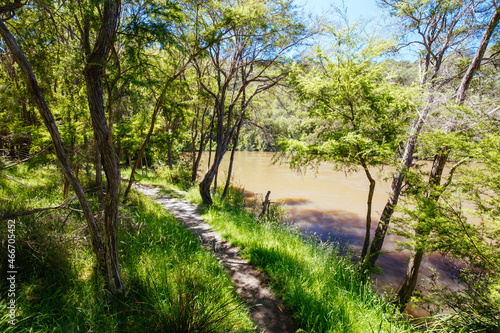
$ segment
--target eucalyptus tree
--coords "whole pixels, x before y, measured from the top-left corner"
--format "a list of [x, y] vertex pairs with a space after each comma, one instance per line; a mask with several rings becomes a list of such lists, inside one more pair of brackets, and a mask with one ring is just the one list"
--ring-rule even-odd
[[[104, 214], [104, 236], [105, 270], [108, 281], [108, 286], [113, 295], [123, 295], [124, 289], [120, 275], [118, 259], [117, 240], [118, 218], [118, 199], [121, 181], [119, 160], [115, 150], [111, 133], [105, 111], [103, 83], [103, 73], [105, 68], [107, 57], [113, 47], [117, 26], [120, 16], [121, 0], [108, 0], [101, 5], [90, 2], [86, 6], [80, 30], [82, 45], [86, 59], [84, 73], [87, 91], [87, 97], [95, 139], [100, 151], [103, 166], [107, 181]], [[99, 20], [92, 19], [96, 12], [102, 13]], [[99, 22], [96, 26], [91, 22]]]
[[316, 119], [319, 125], [311, 135], [304, 139], [283, 138], [280, 143], [284, 153], [293, 167], [319, 163], [323, 161], [333, 162], [336, 169], [352, 172], [360, 169], [364, 172], [369, 183], [369, 188], [367, 201], [365, 241], [360, 256], [360, 262], [365, 258], [369, 246], [372, 217], [372, 203], [376, 182], [372, 173], [372, 167], [390, 163], [396, 156], [399, 135], [405, 130], [408, 117], [408, 110], [413, 108], [410, 90], [402, 88], [384, 79], [385, 67], [383, 63], [379, 63], [373, 60], [383, 53], [389, 44], [379, 41], [368, 41], [362, 48], [357, 26], [353, 26], [338, 30], [331, 30], [330, 40], [334, 48], [328, 52], [319, 50], [317, 56], [304, 64], [295, 67], [290, 76], [290, 81], [298, 95], [300, 100], [309, 102], [310, 116]]
[[[199, 16], [197, 10], [199, 5], [197, 2], [185, 1], [175, 5], [175, 10], [180, 11], [182, 8], [182, 14], [170, 16], [171, 26], [168, 30], [164, 29], [158, 29], [158, 25], [162, 25], [161, 15], [163, 15], [167, 9], [164, 4], [159, 3], [149, 4], [146, 7], [151, 5], [160, 16], [152, 15], [156, 19], [144, 18], [141, 24], [142, 30], [149, 31], [155, 35], [162, 35], [149, 47], [153, 48], [158, 47], [158, 55], [163, 57], [164, 64], [167, 64], [166, 69], [160, 78], [156, 78], [157, 92], [153, 94], [152, 113], [149, 129], [143, 142], [138, 152], [124, 196], [123, 202], [126, 202], [135, 175], [135, 171], [139, 164], [142, 156], [152, 136], [158, 116], [162, 110], [166, 110], [170, 106], [181, 101], [174, 102], [175, 97], [170, 98], [169, 94], [175, 91], [175, 82], [183, 82], [183, 76], [193, 60], [197, 58], [200, 54], [216, 41], [220, 39], [223, 33], [212, 28], [208, 29], [208, 33], [198, 33]], [[204, 39], [205, 43], [199, 43], [198, 38]], [[135, 27], [136, 23], [132, 20], [131, 26]], [[165, 118], [170, 118], [167, 114]], [[177, 128], [175, 135], [178, 134]]]
[[443, 76], [441, 72], [443, 63], [447, 56], [453, 52], [464, 47], [477, 32], [476, 19], [474, 15], [474, 10], [479, 2], [472, 0], [463, 1], [421, 0], [408, 1], [398, 0], [384, 0], [380, 2], [400, 24], [401, 33], [411, 40], [407, 44], [414, 44], [420, 49], [420, 84], [422, 88], [422, 98], [426, 100], [414, 121], [410, 129], [404, 153], [401, 162], [394, 175], [388, 200], [385, 206], [367, 255], [362, 265], [363, 271], [371, 271], [381, 251], [387, 231], [401, 192], [402, 185], [408, 171], [413, 164], [413, 156], [419, 135], [431, 112], [436, 106], [435, 98], [438, 91], [450, 81], [449, 77]]
[[[43, 94], [31, 67], [19, 46], [16, 40], [4, 23], [5, 18], [11, 18], [15, 16], [15, 11], [24, 5], [17, 1], [12, 4], [7, 5], [9, 11], [6, 11], [2, 8], [0, 23], [0, 33], [7, 47], [18, 65], [21, 69], [26, 86], [39, 110], [41, 116], [51, 136], [54, 146], [56, 154], [62, 168], [64, 174], [71, 184], [81, 204], [83, 213], [87, 221], [93, 247], [99, 267], [105, 271], [107, 268], [105, 257], [106, 257], [104, 246], [100, 235], [99, 230], [89, 205], [87, 199], [79, 182], [67, 160], [63, 145], [62, 140], [53, 116]], [[116, 281], [108, 281], [108, 288], [117, 296], [121, 295], [121, 290], [117, 290]], [[110, 273], [107, 276], [116, 274]]]
[[197, 76], [196, 85], [192, 88], [188, 88], [193, 98], [191, 101], [191, 105], [194, 110], [193, 113], [193, 117], [191, 121], [191, 143], [192, 155], [191, 178], [191, 183], [195, 184], [198, 176], [199, 165], [200, 165], [202, 154], [210, 138], [211, 133], [210, 130], [213, 124], [213, 119], [210, 115], [211, 98], [206, 95], [200, 85]]
[[[109, 0], [100, 4], [92, 3], [78, 3], [82, 16], [78, 25], [80, 34], [80, 40], [85, 58], [83, 73], [85, 79], [87, 99], [92, 122], [93, 132], [101, 150], [107, 181], [103, 236], [102, 238], [82, 188], [69, 163], [65, 153], [60, 135], [52, 114], [31, 67], [12, 34], [2, 22], [1, 28], [2, 36], [14, 58], [22, 70], [27, 87], [38, 108], [53, 141], [58, 159], [62, 166], [65, 177], [72, 186], [78, 197], [88, 225], [99, 268], [103, 271], [107, 278], [108, 288], [113, 295], [119, 297], [123, 295], [124, 289], [119, 270], [117, 246], [117, 225], [118, 211], [117, 200], [119, 192], [120, 176], [119, 165], [108, 126], [104, 106], [104, 98], [102, 80], [102, 76], [105, 66], [106, 58], [114, 40], [116, 28], [120, 13], [120, 1]], [[59, 16], [54, 14], [48, 4], [40, 3], [40, 8], [34, 7], [42, 12], [47, 12], [55, 26], [56, 31], [59, 27], [57, 23]], [[57, 8], [62, 11], [68, 8], [71, 4]], [[74, 39], [75, 30], [69, 30], [70, 34]], [[15, 1], [18, 9], [23, 5]], [[36, 52], [36, 49], [29, 49], [29, 52]], [[20, 16], [21, 23], [24, 16]], [[102, 13], [99, 17], [96, 12]], [[59, 40], [55, 39], [54, 44]]]
[[[453, 153], [455, 160], [461, 160], [461, 153], [464, 149], [459, 138], [472, 140], [473, 134], [467, 134], [472, 131], [468, 125], [465, 129], [458, 126], [459, 116], [456, 111], [452, 118], [452, 124], [445, 130], [449, 137], [444, 140], [444, 145], [438, 148], [433, 163], [429, 177], [428, 185], [428, 189], [424, 197], [420, 196], [416, 206], [422, 206], [420, 217], [415, 220], [420, 222], [416, 224], [415, 229], [418, 238], [426, 239], [437, 226], [428, 225], [433, 220], [433, 216], [439, 215], [439, 206], [437, 202], [440, 198], [442, 194], [451, 183], [454, 169], [467, 159], [465, 159], [453, 166], [451, 170], [445, 185], [440, 184], [443, 171], [445, 165], [449, 160]], [[480, 41], [474, 56], [460, 82], [455, 99], [457, 105], [462, 106], [465, 100], [467, 90], [472, 80], [479, 68], [486, 52], [489, 42], [500, 20], [500, 9], [495, 1], [486, 7], [486, 13], [492, 13], [486, 24]], [[405, 305], [409, 300], [414, 290], [417, 281], [418, 273], [423, 255], [431, 248], [421, 240], [417, 240], [417, 246], [414, 247], [410, 260], [405, 278], [398, 292], [398, 302]], [[427, 217], [422, 219], [422, 215]], [[458, 139], [458, 143], [454, 142]]]
[[[199, 61], [193, 63], [201, 78], [200, 83], [204, 91], [212, 98], [214, 107], [216, 138], [216, 149], [213, 163], [199, 185], [200, 193], [205, 204], [212, 204], [210, 189], [223, 157], [245, 114], [245, 110], [254, 97], [276, 85], [284, 76], [287, 52], [310, 35], [301, 19], [300, 14], [290, 1], [282, 0], [266, 0], [264, 1], [228, 1], [208, 2], [199, 8], [200, 17], [204, 28], [214, 27], [223, 32], [223, 38], [209, 47], [204, 55], [210, 62], [210, 67], [203, 67]], [[199, 43], [206, 44], [206, 40]]]

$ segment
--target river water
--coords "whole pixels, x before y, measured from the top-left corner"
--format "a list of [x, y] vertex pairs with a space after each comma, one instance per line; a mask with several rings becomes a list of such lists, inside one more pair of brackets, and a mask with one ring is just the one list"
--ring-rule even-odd
[[[366, 217], [366, 205], [369, 183], [363, 171], [347, 174], [340, 171], [334, 171], [332, 165], [327, 163], [322, 164], [317, 171], [307, 170], [304, 174], [289, 169], [287, 164], [271, 164], [274, 153], [260, 152], [236, 152], [233, 168], [233, 177], [232, 184], [245, 189], [247, 196], [262, 196], [271, 190], [270, 201], [286, 203], [289, 219], [305, 233], [314, 233], [323, 240], [336, 241], [344, 248], [351, 248], [355, 255], [359, 255], [364, 241]], [[399, 251], [395, 241], [405, 241], [405, 239], [391, 234], [386, 239], [377, 265], [382, 271], [373, 275], [380, 290], [388, 287], [397, 290], [406, 272], [409, 255], [407, 250]], [[436, 253], [426, 257], [422, 265], [419, 276], [420, 285], [428, 285], [434, 269], [438, 274], [440, 282], [454, 289], [458, 288], [452, 278], [455, 272], [449, 268], [449, 261]], [[372, 238], [378, 223], [378, 219], [386, 203], [390, 187], [390, 179], [384, 182], [383, 177], [389, 175], [389, 170], [381, 170], [374, 168], [372, 174], [378, 175], [376, 179], [377, 183], [373, 199], [372, 218]], [[219, 184], [225, 183], [230, 153], [228, 151], [219, 170]], [[205, 153], [199, 169], [205, 171], [207, 167], [208, 155]]]

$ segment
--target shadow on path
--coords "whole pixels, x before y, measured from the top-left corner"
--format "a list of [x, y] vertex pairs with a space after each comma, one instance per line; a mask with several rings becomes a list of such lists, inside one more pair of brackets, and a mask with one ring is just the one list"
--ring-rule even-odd
[[249, 305], [252, 318], [257, 325], [257, 332], [281, 333], [296, 332], [297, 328], [292, 321], [290, 316], [279, 301], [274, 297], [267, 284], [265, 275], [253, 267], [239, 255], [239, 248], [232, 246], [229, 242], [223, 241], [219, 234], [211, 229], [207, 223], [203, 221], [197, 211], [197, 207], [182, 200], [161, 194], [160, 189], [151, 185], [133, 184], [134, 189], [154, 199], [159, 204], [170, 212], [183, 226], [194, 234], [204, 247], [211, 250], [226, 269], [234, 284], [238, 295]]

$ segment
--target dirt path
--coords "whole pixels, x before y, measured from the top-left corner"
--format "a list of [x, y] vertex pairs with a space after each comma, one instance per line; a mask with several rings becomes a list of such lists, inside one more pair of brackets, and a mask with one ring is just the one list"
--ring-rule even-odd
[[174, 217], [197, 237], [204, 247], [210, 249], [222, 263], [235, 285], [237, 294], [249, 305], [252, 319], [258, 325], [257, 332], [281, 333], [296, 332], [297, 328], [293, 323], [289, 315], [284, 309], [283, 305], [274, 296], [267, 285], [265, 275], [253, 267], [238, 254], [239, 249], [232, 246], [229, 242], [223, 241], [219, 234], [211, 229], [207, 223], [203, 221], [197, 211], [197, 207], [184, 201], [161, 194], [159, 189], [153, 186], [141, 184], [134, 184], [134, 189], [154, 199], [159, 204], [172, 213]]

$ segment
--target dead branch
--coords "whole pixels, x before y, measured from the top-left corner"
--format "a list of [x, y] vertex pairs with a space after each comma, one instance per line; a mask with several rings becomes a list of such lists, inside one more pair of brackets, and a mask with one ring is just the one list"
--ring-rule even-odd
[[76, 199], [76, 196], [73, 196], [73, 197], [61, 204], [57, 206], [45, 207], [41, 208], [37, 208], [21, 212], [9, 214], [4, 215], [0, 217], [0, 220], [3, 220], [11, 218], [29, 215], [39, 212], [49, 210], [53, 210], [63, 208], [67, 206], [75, 199]]
[[48, 145], [48, 146], [44, 148], [38, 152], [26, 158], [15, 163], [10, 164], [1, 168], [0, 169], [1, 170], [2, 170], [18, 165], [27, 161], [32, 158], [41, 154], [48, 150], [48, 148], [52, 145]]
[[34, 188], [28, 185], [24, 184], [13, 178], [7, 175], [2, 175], [4, 176], [8, 179], [15, 182], [16, 183], [22, 186], [32, 189], [34, 189]]
[[271, 191], [268, 191], [265, 197], [265, 199], [263, 203], [263, 208], [261, 213], [258, 217], [263, 216], [269, 212], [269, 207], [271, 202], [270, 202], [269, 198]]
[[252, 125], [260, 129], [264, 133], [268, 140], [273, 141], [274, 139], [272, 135], [263, 127], [259, 125], [254, 122], [250, 121], [247, 121], [243, 122], [243, 125]]

